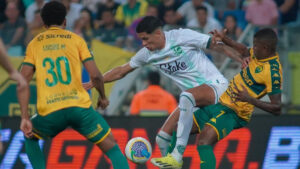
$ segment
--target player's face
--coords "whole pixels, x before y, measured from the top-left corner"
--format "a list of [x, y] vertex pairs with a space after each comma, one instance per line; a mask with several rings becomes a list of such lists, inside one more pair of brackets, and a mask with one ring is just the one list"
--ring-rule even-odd
[[266, 51], [265, 45], [263, 43], [256, 39], [254, 39], [253, 44], [253, 51], [256, 58], [260, 59], [264, 58], [266, 54], [265, 49]]
[[152, 51], [156, 50], [161, 49], [164, 47], [163, 36], [163, 34], [161, 30], [157, 30], [153, 32], [154, 33], [149, 34], [145, 32], [139, 33], [138, 32], [138, 37], [142, 40], [142, 44], [144, 48], [145, 46], [148, 50]]

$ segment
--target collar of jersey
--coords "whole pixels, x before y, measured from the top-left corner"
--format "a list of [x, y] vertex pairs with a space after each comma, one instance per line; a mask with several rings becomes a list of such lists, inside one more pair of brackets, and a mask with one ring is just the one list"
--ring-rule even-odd
[[279, 57], [277, 53], [276, 54], [276, 55], [272, 57], [264, 59], [258, 60], [260, 59], [255, 58], [260, 62], [264, 62], [269, 61], [275, 59], [277, 59]]
[[60, 30], [62, 28], [52, 26], [48, 29], [51, 30]]

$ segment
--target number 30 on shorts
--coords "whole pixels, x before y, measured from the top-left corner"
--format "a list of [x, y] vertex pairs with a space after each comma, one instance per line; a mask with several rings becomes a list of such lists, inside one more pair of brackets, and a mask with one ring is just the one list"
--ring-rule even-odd
[[[47, 68], [48, 67], [49, 67], [46, 72], [52, 76], [52, 81], [50, 80], [51, 78], [47, 78], [45, 81], [46, 85], [50, 87], [56, 86], [58, 82], [67, 85], [71, 83], [71, 75], [69, 63], [68, 59], [64, 56], [59, 56], [55, 61], [51, 58], [47, 57], [43, 60], [43, 67]], [[63, 79], [62, 70], [62, 65], [60, 64], [64, 64], [65, 70], [65, 75], [66, 79]], [[56, 72], [55, 70], [56, 68]]]

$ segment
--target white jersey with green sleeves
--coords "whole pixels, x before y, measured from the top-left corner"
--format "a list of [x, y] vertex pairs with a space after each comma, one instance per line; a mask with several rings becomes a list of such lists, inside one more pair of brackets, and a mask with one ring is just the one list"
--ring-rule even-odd
[[145, 47], [139, 50], [134, 57], [132, 57], [129, 63], [132, 68], [136, 68], [148, 64], [150, 64], [156, 67], [165, 75], [170, 78], [183, 90], [185, 90], [199, 86], [203, 84], [216, 84], [220, 83], [227, 82], [227, 80], [219, 71], [215, 66], [208, 58], [205, 54], [203, 50], [209, 47], [211, 38], [208, 35], [199, 33], [195, 31], [188, 29], [178, 29], [165, 32], [166, 43], [164, 48], [160, 50], [150, 51]]

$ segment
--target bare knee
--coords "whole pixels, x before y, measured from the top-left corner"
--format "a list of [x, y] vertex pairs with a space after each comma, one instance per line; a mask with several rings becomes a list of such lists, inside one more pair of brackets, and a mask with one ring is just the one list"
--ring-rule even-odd
[[207, 125], [205, 125], [203, 129], [199, 135], [198, 141], [198, 145], [212, 145], [218, 141], [218, 137], [216, 132], [211, 126]]

